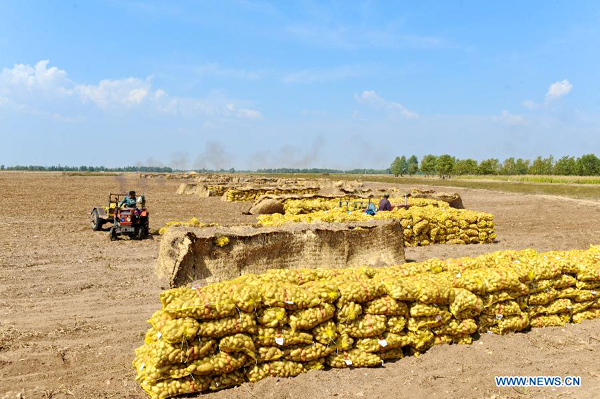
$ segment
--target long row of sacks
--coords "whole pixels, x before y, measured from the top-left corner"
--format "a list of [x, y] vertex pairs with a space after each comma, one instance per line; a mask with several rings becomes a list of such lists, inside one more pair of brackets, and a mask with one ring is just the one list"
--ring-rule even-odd
[[[338, 208], [349, 211], [365, 210], [370, 202], [375, 201], [371, 198], [360, 198], [356, 196], [346, 195], [347, 196], [334, 197], [316, 196], [313, 198], [285, 198], [281, 200], [283, 203], [285, 214], [289, 215], [308, 214], [319, 211], [329, 211]], [[388, 200], [393, 204], [404, 205], [411, 207], [422, 207], [431, 206], [443, 208], [451, 208], [448, 202], [426, 198], [419, 198], [407, 197], [406, 199], [398, 197], [393, 197]]]
[[477, 333], [503, 334], [532, 327], [559, 326], [600, 316], [600, 247], [592, 246], [587, 250], [557, 251], [542, 253], [531, 250], [497, 252], [473, 258], [428, 261], [378, 268], [274, 270], [258, 275], [250, 274], [228, 281], [197, 288], [178, 288], [165, 291], [160, 296], [163, 307], [152, 315], [144, 344], [136, 350], [134, 364], [141, 387], [153, 398], [165, 398], [182, 394], [221, 389], [270, 376], [291, 377], [313, 369], [381, 366], [387, 361], [421, 353], [436, 344], [452, 343], [469, 344]]
[[366, 213], [361, 209], [353, 209], [353, 203], [340, 201], [300, 200], [292, 201], [285, 203], [286, 213], [282, 214], [258, 215], [258, 224], [264, 226], [278, 226], [288, 223], [333, 222], [352, 222], [376, 219], [396, 219], [401, 221], [406, 246], [424, 246], [432, 244], [455, 244], [492, 243], [497, 238], [492, 214], [462, 209], [451, 208], [446, 202], [423, 199], [412, 199], [408, 209], [399, 207], [389, 211], [381, 211], [372, 216]]
[[290, 187], [255, 187], [233, 188], [228, 189], [223, 195], [223, 199], [229, 202], [234, 202], [253, 201], [264, 195], [275, 195], [294, 194], [298, 195], [307, 194], [318, 194], [320, 190], [320, 186], [292, 186]]

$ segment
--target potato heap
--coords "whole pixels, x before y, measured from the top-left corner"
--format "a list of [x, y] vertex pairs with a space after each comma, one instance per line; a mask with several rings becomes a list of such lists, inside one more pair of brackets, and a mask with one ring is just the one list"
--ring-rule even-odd
[[266, 187], [256, 188], [229, 188], [224, 194], [225, 199], [230, 202], [253, 201], [262, 195], [269, 194], [275, 195], [292, 194], [316, 194], [320, 191], [320, 187], [308, 187], [299, 186], [295, 187], [276, 187], [270, 188]]
[[533, 327], [554, 326], [600, 317], [600, 246], [592, 246], [587, 250], [557, 251], [538, 253], [533, 250], [495, 252], [474, 258], [438, 259], [380, 268], [272, 270], [260, 275], [248, 274], [235, 279], [198, 288], [176, 288], [161, 293], [162, 309], [152, 314], [144, 345], [136, 350], [133, 364], [142, 387], [153, 398], [165, 398], [182, 394], [221, 389], [273, 376], [290, 377], [315, 369], [382, 366], [386, 361], [422, 353], [436, 344], [470, 344], [475, 333], [504, 334]]
[[212, 196], [222, 196], [229, 188], [229, 186], [225, 185], [212, 185], [208, 184], [210, 185], [206, 185], [206, 189], [210, 191]]
[[[346, 197], [334, 198], [291, 199], [283, 200], [286, 215], [290, 215], [307, 214], [318, 211], [326, 211], [338, 208], [347, 211], [354, 211], [366, 208], [369, 202], [369, 198], [358, 198], [350, 196], [344, 196]], [[414, 198], [410, 197], [406, 200], [408, 205], [418, 207], [433, 206], [445, 208], [449, 208], [449, 204], [445, 202], [422, 198]], [[404, 204], [404, 198], [390, 198], [390, 202], [394, 204]], [[377, 205], [376, 201], [372, 200], [370, 201]]]
[[407, 209], [396, 209], [384, 212], [377, 212], [375, 216], [371, 216], [360, 210], [349, 210], [339, 206], [325, 210], [320, 210], [303, 214], [281, 214], [259, 215], [258, 220], [259, 225], [266, 226], [279, 226], [286, 223], [337, 222], [353, 222], [377, 219], [400, 219], [403, 229], [406, 246], [421, 246], [446, 243], [453, 244], [492, 243], [496, 238], [492, 214], [429, 204], [424, 206], [412, 206]]

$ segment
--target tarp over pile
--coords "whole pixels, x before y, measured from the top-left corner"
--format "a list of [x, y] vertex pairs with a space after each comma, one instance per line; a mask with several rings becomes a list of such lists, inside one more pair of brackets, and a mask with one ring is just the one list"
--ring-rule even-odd
[[196, 280], [210, 283], [238, 277], [245, 273], [260, 273], [273, 268], [282, 269], [315, 268], [319, 267], [342, 268], [363, 265], [375, 265], [404, 263], [404, 244], [401, 224], [397, 221], [369, 221], [352, 223], [327, 223], [295, 224], [276, 228], [243, 226], [195, 228], [183, 227], [168, 228], [162, 237], [158, 262], [156, 272], [165, 287], [181, 286]]

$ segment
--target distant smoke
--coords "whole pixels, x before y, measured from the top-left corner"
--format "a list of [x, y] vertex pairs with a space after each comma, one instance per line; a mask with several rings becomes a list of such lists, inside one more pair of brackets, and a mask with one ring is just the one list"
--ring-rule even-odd
[[274, 152], [269, 150], [256, 152], [249, 158], [249, 169], [272, 168], [310, 168], [323, 166], [323, 149], [325, 142], [322, 136], [318, 136], [309, 146], [299, 146], [287, 144]]
[[174, 153], [173, 153], [171, 157], [171, 167], [175, 169], [178, 169], [185, 170], [189, 169], [190, 161], [190, 156], [188, 152], [182, 151], [178, 151]]
[[119, 193], [125, 193], [129, 191], [126, 177], [122, 175], [116, 175], [115, 178], [117, 181], [119, 187], [118, 192]]
[[198, 155], [194, 163], [194, 167], [197, 169], [212, 169], [217, 170], [222, 169], [226, 169], [230, 168], [232, 156], [226, 152], [223, 146], [219, 143], [212, 141], [208, 141], [203, 152]]
[[165, 166], [160, 160], [153, 157], [149, 157], [146, 161], [140, 161], [136, 162], [135, 166], [142, 167], [142, 166], [159, 167], [163, 167]]

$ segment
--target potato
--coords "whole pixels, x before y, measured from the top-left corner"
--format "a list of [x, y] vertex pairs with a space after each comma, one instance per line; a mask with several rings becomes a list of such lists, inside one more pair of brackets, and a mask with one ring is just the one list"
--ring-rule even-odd
[[342, 333], [346, 333], [351, 337], [363, 338], [376, 336], [381, 334], [387, 329], [387, 317], [380, 315], [373, 315], [367, 314], [362, 316], [354, 321], [347, 323], [338, 323], [338, 332]]
[[234, 334], [236, 335], [229, 336], [222, 338], [219, 342], [219, 348], [221, 351], [230, 353], [235, 352], [240, 352], [244, 353], [252, 359], [256, 359], [256, 348], [252, 339], [250, 336], [243, 334]]
[[199, 323], [197, 335], [203, 337], [213, 337], [217, 338], [238, 333], [246, 332], [251, 334], [256, 332], [256, 320], [254, 314], [240, 312], [237, 316], [208, 321], [203, 321]]
[[328, 346], [318, 343], [314, 343], [309, 345], [292, 346], [284, 349], [284, 358], [287, 360], [299, 362], [306, 362], [310, 361], [327, 356], [335, 351], [335, 347], [333, 345], [328, 347]]
[[335, 316], [337, 321], [342, 323], [346, 322], [350, 322], [356, 320], [362, 313], [362, 306], [355, 302], [348, 302], [336, 310]]
[[275, 346], [284, 347], [302, 344], [307, 344], [312, 343], [313, 339], [312, 334], [304, 332], [296, 331], [290, 330], [292, 329], [282, 328], [278, 329], [259, 326], [257, 332], [253, 337], [256, 346]]
[[282, 307], [270, 307], [266, 308], [261, 308], [257, 313], [257, 323], [265, 327], [281, 327], [288, 323], [288, 318], [286, 313], [286, 309]]
[[334, 317], [336, 309], [333, 305], [324, 302], [321, 306], [307, 309], [294, 311], [289, 314], [289, 323], [293, 330], [299, 329], [304, 330], [309, 330], [322, 323]]
[[328, 356], [326, 362], [331, 367], [337, 368], [360, 367], [373, 367], [382, 365], [382, 359], [375, 354], [362, 351], [359, 349], [352, 349], [352, 350], [335, 353]]
[[246, 374], [250, 382], [255, 382], [270, 376], [275, 377], [294, 377], [305, 371], [304, 367], [301, 363], [289, 361], [274, 361], [265, 363], [258, 364], [249, 369]]
[[388, 349], [398, 348], [412, 344], [412, 338], [407, 334], [401, 334], [387, 333], [387, 332], [379, 337], [358, 339], [356, 342], [356, 348], [366, 352], [375, 353]]
[[316, 341], [322, 344], [328, 345], [333, 342], [338, 338], [339, 334], [337, 330], [337, 325], [331, 320], [318, 325], [314, 328], [311, 332], [314, 337], [315, 341]]

